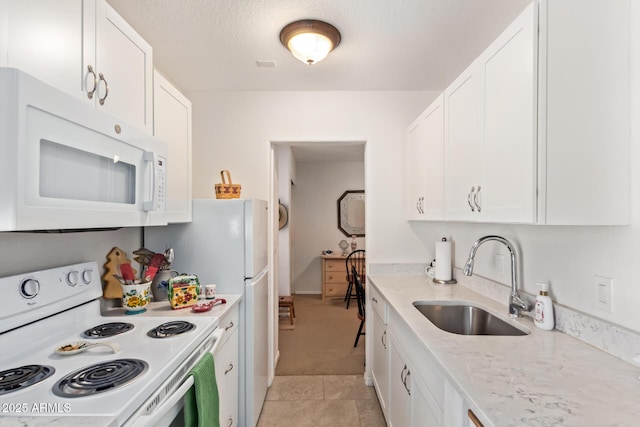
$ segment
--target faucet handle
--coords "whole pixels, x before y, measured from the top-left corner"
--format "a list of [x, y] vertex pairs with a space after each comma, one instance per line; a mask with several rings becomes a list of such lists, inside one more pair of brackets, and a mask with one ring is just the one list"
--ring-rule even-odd
[[513, 293], [510, 295], [509, 306], [509, 312], [512, 317], [517, 317], [521, 316], [522, 312], [528, 312], [532, 310], [533, 306], [529, 303], [517, 293]]

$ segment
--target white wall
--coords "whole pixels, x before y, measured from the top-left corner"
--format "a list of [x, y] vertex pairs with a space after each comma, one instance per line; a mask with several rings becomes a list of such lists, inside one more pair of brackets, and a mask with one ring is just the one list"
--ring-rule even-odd
[[[296, 213], [293, 225], [295, 232], [293, 249], [295, 253], [294, 274], [294, 288], [296, 293], [321, 293], [321, 251], [329, 248], [337, 254], [342, 252], [337, 245], [341, 239], [351, 242], [351, 238], [344, 235], [337, 227], [337, 199], [347, 190], [364, 190], [364, 158], [362, 161], [340, 162], [300, 162], [296, 164], [297, 174], [296, 185], [292, 188], [293, 206]], [[366, 237], [358, 237], [358, 249], [366, 249]]]
[[213, 197], [213, 185], [218, 182], [220, 169], [230, 169], [234, 182], [242, 184], [242, 197], [269, 198], [269, 161], [271, 141], [366, 141], [367, 241], [368, 262], [403, 262], [425, 248], [403, 217], [403, 142], [405, 129], [438, 94], [431, 92], [343, 92], [192, 92], [187, 94], [193, 104], [193, 150], [194, 160], [193, 198]]
[[293, 215], [291, 204], [291, 179], [293, 160], [290, 146], [276, 146], [276, 153], [278, 173], [278, 198], [280, 203], [287, 208], [289, 222], [277, 233], [278, 243], [278, 282], [277, 287], [279, 296], [286, 296], [291, 295], [292, 287], [292, 243], [293, 235], [291, 223], [291, 215]]
[[[141, 245], [141, 229], [136, 227], [110, 231], [102, 231], [58, 234], [10, 232], [0, 233], [0, 276], [7, 276], [88, 261], [97, 261], [102, 275], [102, 267], [107, 261], [106, 256], [115, 245], [128, 253], [129, 259], [133, 260], [132, 251], [138, 249]], [[137, 264], [133, 266], [139, 271]]]

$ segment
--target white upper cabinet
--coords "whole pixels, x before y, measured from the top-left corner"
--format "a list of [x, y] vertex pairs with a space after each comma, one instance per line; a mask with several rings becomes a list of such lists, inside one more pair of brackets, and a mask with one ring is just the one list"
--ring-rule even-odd
[[[444, 92], [444, 162], [443, 176], [444, 220], [461, 221], [566, 225], [628, 225], [630, 218], [630, 97], [630, 0], [571, 0], [557, 1], [539, 0], [531, 3], [518, 17]], [[423, 180], [418, 173], [409, 173], [407, 207], [409, 211]], [[428, 150], [421, 157], [439, 156], [439, 152]], [[414, 214], [409, 219], [433, 219]], [[408, 137], [407, 147], [414, 144]], [[408, 171], [414, 167], [408, 160]]]
[[443, 145], [444, 141], [443, 128], [444, 112], [443, 95], [440, 95], [408, 129], [405, 142], [406, 190], [406, 215], [409, 220], [420, 220], [424, 219], [439, 220], [443, 219]]
[[476, 190], [478, 220], [498, 222], [531, 223], [536, 220], [536, 163], [537, 143], [536, 139], [537, 77], [535, 56], [537, 39], [534, 35], [537, 21], [535, 3], [532, 3], [499, 37], [478, 59], [478, 72], [480, 84], [480, 117], [482, 153], [478, 160], [482, 165], [482, 178]]
[[548, 224], [605, 225], [629, 224], [630, 220], [630, 21], [631, 12], [629, 0], [571, 0], [555, 1], [541, 2], [540, 15], [540, 70], [545, 70], [540, 79], [539, 102], [540, 110], [539, 133], [540, 195], [538, 208], [539, 222]]
[[168, 223], [185, 222], [192, 222], [192, 107], [191, 102], [166, 79], [157, 70], [154, 74], [154, 135], [166, 143], [168, 148], [167, 165], [166, 200], [166, 215]]
[[18, 68], [59, 89], [111, 113], [127, 122], [152, 133], [152, 48], [103, 0], [24, 0], [18, 1], [0, 0], [0, 65]]
[[495, 222], [533, 222], [535, 218], [535, 187], [536, 143], [535, 134], [536, 112], [535, 95], [536, 87], [534, 30], [535, 16], [533, 3], [502, 33], [498, 39], [445, 90], [445, 218], [452, 220]]
[[480, 80], [477, 64], [473, 63], [445, 90], [444, 95], [445, 108], [444, 129], [444, 218], [450, 220], [474, 220], [475, 214], [479, 208], [479, 196], [481, 191], [482, 163], [482, 145], [479, 120], [480, 116], [479, 106]]
[[83, 63], [83, 0], [77, 0], [24, 0], [20, 1], [0, 0], [0, 14], [6, 22], [0, 22], [0, 64], [19, 69], [63, 91], [78, 97], [82, 97]]
[[[152, 132], [153, 122], [152, 104], [153, 100], [153, 72], [152, 47], [103, 0], [84, 0], [96, 5], [95, 24], [95, 60], [90, 56], [85, 57], [84, 70], [88, 71], [88, 67], [93, 63], [93, 67], [98, 76], [98, 81], [96, 93], [98, 107], [107, 111], [142, 129]], [[92, 83], [85, 82], [89, 87], [84, 90], [90, 89]]]

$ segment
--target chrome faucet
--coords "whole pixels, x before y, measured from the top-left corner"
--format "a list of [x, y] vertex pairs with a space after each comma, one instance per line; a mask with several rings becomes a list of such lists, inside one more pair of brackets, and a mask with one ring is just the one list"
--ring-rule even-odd
[[474, 264], [474, 259], [477, 249], [484, 243], [488, 241], [497, 241], [505, 245], [510, 252], [511, 264], [511, 277], [512, 287], [509, 299], [509, 313], [511, 317], [520, 317], [523, 311], [529, 312], [532, 308], [530, 304], [518, 294], [518, 274], [517, 253], [515, 247], [506, 239], [500, 236], [490, 235], [479, 238], [472, 246], [463, 271], [466, 276], [472, 276]]

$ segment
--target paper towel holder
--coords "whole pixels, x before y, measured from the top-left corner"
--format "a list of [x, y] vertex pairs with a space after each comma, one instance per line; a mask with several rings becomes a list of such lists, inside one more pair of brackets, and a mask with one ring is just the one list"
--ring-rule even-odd
[[[444, 280], [435, 278], [432, 279], [434, 283], [439, 284], [457, 284], [457, 280], [456, 279], [452, 277], [450, 280]], [[442, 241], [445, 242], [447, 241], [446, 237], [444, 237], [443, 236]], [[433, 260], [436, 262], [437, 262], [437, 260]], [[432, 261], [432, 265], [433, 267], [433, 263]]]

